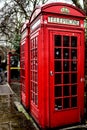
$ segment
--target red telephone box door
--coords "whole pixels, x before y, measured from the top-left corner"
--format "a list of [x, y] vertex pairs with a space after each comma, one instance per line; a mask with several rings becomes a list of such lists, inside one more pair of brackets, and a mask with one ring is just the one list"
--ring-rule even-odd
[[[54, 31], [50, 32], [50, 72], [50, 91], [49, 89], [50, 97], [50, 105], [49, 112], [50, 112], [49, 116], [50, 121], [49, 122], [50, 127], [54, 127], [73, 123], [80, 122], [81, 115], [80, 114], [81, 104], [78, 103], [81, 102], [79, 97], [80, 91], [80, 85], [83, 90], [83, 86], [81, 86], [80, 77], [81, 79], [81, 69], [82, 71], [80, 64], [81, 57], [80, 53], [80, 35], [82, 35], [78, 32], [76, 33], [72, 31], [68, 32], [57, 31]], [[84, 91], [82, 90], [81, 90], [82, 92]]]

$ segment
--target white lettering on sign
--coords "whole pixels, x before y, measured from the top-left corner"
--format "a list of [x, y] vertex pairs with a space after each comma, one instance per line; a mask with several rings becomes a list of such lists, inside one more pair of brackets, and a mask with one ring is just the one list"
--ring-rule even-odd
[[77, 20], [72, 19], [60, 18], [52, 17], [48, 17], [48, 22], [53, 23], [65, 24], [72, 25], [79, 26], [80, 22]]
[[31, 27], [33, 31], [40, 23], [40, 19]]

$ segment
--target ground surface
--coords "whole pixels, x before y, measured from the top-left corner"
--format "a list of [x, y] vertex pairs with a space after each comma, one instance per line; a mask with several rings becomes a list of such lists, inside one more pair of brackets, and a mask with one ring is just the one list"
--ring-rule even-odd
[[[6, 84], [4, 85], [0, 85], [0, 130], [39, 130], [35, 124], [35, 123], [30, 120], [27, 120], [27, 119], [23, 113], [18, 111], [14, 104], [15, 101], [20, 102], [20, 83], [16, 82], [14, 84], [13, 82], [10, 86], [11, 90], [12, 88], [11, 94], [10, 92], [6, 87], [5, 89], [6, 85]], [[85, 125], [81, 126], [80, 124], [78, 127], [63, 128], [60, 129], [58, 128], [54, 130], [85, 130], [87, 129], [87, 126]], [[6, 94], [7, 92], [9, 94]], [[4, 93], [5, 91], [6, 93]], [[51, 129], [53, 130], [55, 129]]]
[[[6, 90], [8, 94], [7, 95], [3, 94], [2, 93], [3, 93], [2, 90], [4, 91], [5, 89], [4, 85], [0, 85], [1, 89], [0, 90], [1, 93], [0, 97], [0, 130], [36, 130], [36, 129], [31, 121], [27, 120], [23, 113], [19, 112], [16, 108], [14, 104], [14, 101], [20, 101], [20, 97], [19, 95], [20, 91], [19, 90], [20, 84], [16, 83], [17, 84], [11, 84], [11, 87], [14, 93], [14, 95], [13, 93], [10, 97], [9, 95], [9, 91], [7, 88]], [[3, 86], [3, 90], [2, 88]]]

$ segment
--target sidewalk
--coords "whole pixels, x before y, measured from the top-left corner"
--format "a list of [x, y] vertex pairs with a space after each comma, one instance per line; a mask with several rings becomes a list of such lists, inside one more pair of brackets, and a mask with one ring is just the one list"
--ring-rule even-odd
[[19, 99], [16, 94], [11, 88], [8, 84], [8, 83], [3, 84], [5, 85], [0, 85], [0, 130], [36, 130], [35, 126], [34, 125], [31, 120], [27, 119], [23, 113], [18, 111], [14, 104], [15, 101], [19, 102]]

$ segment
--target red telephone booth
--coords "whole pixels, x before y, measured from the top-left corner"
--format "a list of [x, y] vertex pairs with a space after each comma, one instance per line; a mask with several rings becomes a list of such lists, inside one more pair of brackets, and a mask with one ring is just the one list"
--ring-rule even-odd
[[20, 73], [21, 87], [21, 101], [24, 106], [24, 108], [25, 106], [27, 110], [29, 107], [29, 24], [27, 21], [23, 26], [21, 31], [21, 35], [20, 50]]
[[10, 85], [12, 82], [16, 82], [19, 81], [19, 72], [20, 74], [19, 70], [20, 72], [20, 67], [18, 67], [19, 55], [15, 53], [9, 52], [7, 55], [7, 80]]
[[56, 3], [58, 2], [54, 3], [46, 4], [41, 7], [37, 7], [33, 12], [30, 19], [30, 51], [29, 49], [30, 55], [30, 112], [33, 117], [39, 125], [40, 127], [45, 128], [47, 127], [50, 128], [62, 126], [72, 124], [79, 122], [84, 119], [84, 20], [85, 16], [84, 12], [79, 9], [76, 7], [69, 4], [61, 3]]

